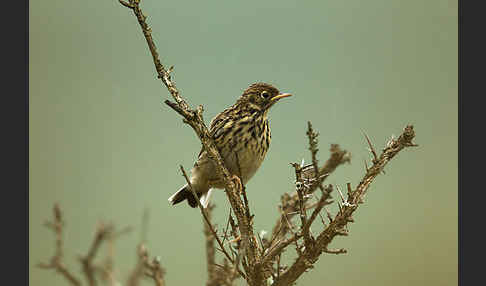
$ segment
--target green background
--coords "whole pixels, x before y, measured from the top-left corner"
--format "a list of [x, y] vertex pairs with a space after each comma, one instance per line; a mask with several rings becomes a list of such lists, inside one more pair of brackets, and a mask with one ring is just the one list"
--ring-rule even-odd
[[[206, 122], [234, 102], [248, 85], [257, 81], [269, 82], [296, 96], [281, 101], [270, 113], [273, 140], [265, 162], [247, 186], [256, 229], [270, 231], [277, 217], [277, 204], [282, 193], [292, 191], [294, 178], [289, 162], [310, 161], [305, 134], [306, 123], [309, 119], [320, 133], [319, 141], [321, 162], [328, 158], [329, 144], [338, 143], [353, 154], [352, 163], [339, 168], [326, 182], [344, 187], [348, 181], [355, 186], [364, 174], [364, 159], [371, 159], [362, 132], [366, 131], [380, 150], [392, 134], [399, 135], [407, 123], [415, 124], [419, 148], [405, 150], [394, 159], [372, 185], [365, 202], [355, 215], [356, 223], [350, 225], [350, 236], [336, 238], [331, 246], [349, 250], [347, 255], [322, 255], [314, 269], [300, 277], [298, 285], [457, 285], [457, 145], [458, 139], [457, 116], [457, 1], [446, 0], [256, 1], [167, 1], [143, 0], [142, 4], [164, 65], [175, 65], [174, 77], [183, 95], [193, 106], [204, 104]], [[51, 216], [54, 202], [60, 202], [66, 218], [65, 261], [73, 271], [81, 270], [76, 256], [87, 252], [97, 221], [115, 222], [118, 227], [133, 226], [135, 230], [116, 241], [116, 275], [124, 282], [135, 263], [135, 247], [139, 240], [142, 215], [145, 208], [151, 210], [147, 245], [151, 255], [159, 255], [166, 272], [167, 285], [203, 285], [207, 275], [200, 213], [183, 205], [171, 208], [166, 199], [184, 183], [177, 166], [191, 167], [201, 146], [193, 132], [163, 101], [170, 96], [156, 76], [151, 57], [135, 17], [116, 1], [30, 1], [29, 81], [30, 85], [29, 238], [30, 285], [67, 285], [63, 279], [52, 271], [40, 270], [34, 265], [48, 259], [54, 251], [54, 235], [41, 224]], [[216, 224], [224, 224], [229, 205], [221, 190], [214, 195]], [[98, 262], [104, 258], [107, 250], [101, 249]]]

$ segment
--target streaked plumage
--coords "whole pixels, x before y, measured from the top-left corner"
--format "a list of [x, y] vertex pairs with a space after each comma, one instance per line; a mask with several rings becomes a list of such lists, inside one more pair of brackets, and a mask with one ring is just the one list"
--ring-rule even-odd
[[[250, 180], [261, 165], [268, 150], [271, 139], [271, 134], [267, 117], [270, 107], [283, 97], [291, 96], [288, 94], [280, 94], [278, 90], [270, 84], [262, 83], [255, 83], [246, 89], [236, 103], [219, 114], [211, 121], [209, 130], [229, 172], [238, 176], [244, 185]], [[210, 188], [223, 189], [225, 184], [218, 178], [215, 166], [205, 151], [201, 151], [191, 171], [191, 184], [200, 198], [202, 203], [206, 206], [209, 200]], [[168, 199], [174, 205], [186, 199], [191, 207], [196, 207], [197, 203], [186, 185]]]

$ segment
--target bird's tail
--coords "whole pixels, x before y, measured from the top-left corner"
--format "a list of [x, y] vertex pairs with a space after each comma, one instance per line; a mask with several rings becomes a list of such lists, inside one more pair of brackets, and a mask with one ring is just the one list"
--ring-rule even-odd
[[[187, 200], [188, 204], [193, 208], [197, 207], [197, 202], [189, 188], [187, 184], [186, 184], [178, 191], [169, 198], [168, 201], [173, 205], [177, 204], [185, 200]], [[209, 191], [203, 194], [196, 193], [200, 201], [204, 208], [206, 208], [209, 202], [210, 197], [212, 192], [212, 188]]]
[[187, 184], [186, 184], [178, 191], [169, 198], [168, 201], [173, 205], [177, 204], [185, 200], [187, 200], [188, 204], [193, 208], [197, 207], [197, 202], [194, 197]]

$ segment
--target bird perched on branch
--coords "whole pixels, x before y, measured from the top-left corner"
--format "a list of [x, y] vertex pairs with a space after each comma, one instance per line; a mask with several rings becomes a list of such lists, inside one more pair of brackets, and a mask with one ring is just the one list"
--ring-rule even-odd
[[[267, 114], [270, 108], [281, 99], [292, 95], [288, 93], [280, 93], [278, 89], [268, 83], [256, 83], [251, 85], [245, 90], [236, 103], [213, 118], [210, 124], [210, 133], [221, 155], [225, 165], [230, 173], [239, 177], [242, 185], [246, 184], [252, 177], [261, 165], [269, 148], [271, 137]], [[201, 150], [192, 170], [190, 181], [203, 206], [207, 207], [212, 189], [224, 189], [224, 183], [219, 177], [216, 171], [216, 166], [205, 151]], [[195, 209], [197, 202], [187, 184], [167, 200], [174, 205], [187, 199], [189, 205]]]

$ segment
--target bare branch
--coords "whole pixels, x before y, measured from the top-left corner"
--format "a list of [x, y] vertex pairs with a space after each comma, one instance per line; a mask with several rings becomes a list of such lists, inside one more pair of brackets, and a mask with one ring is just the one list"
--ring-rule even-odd
[[[301, 225], [303, 226], [307, 225], [307, 217], [306, 210], [304, 205], [305, 203], [304, 199], [305, 193], [305, 189], [304, 184], [302, 181], [302, 169], [299, 164], [294, 163], [293, 166], [295, 170], [296, 180], [296, 190], [298, 195], [299, 201], [298, 199], [299, 205], [299, 212], [301, 221]], [[304, 231], [303, 234], [304, 242], [306, 247], [308, 248], [312, 247], [313, 241], [313, 239], [310, 234], [309, 231]]]
[[317, 155], [318, 150], [317, 146], [318, 142], [317, 140], [318, 134], [313, 131], [312, 125], [310, 121], [308, 121], [308, 129], [306, 133], [308, 137], [309, 141], [309, 149], [311, 152], [311, 154], [313, 169], [318, 186], [323, 190], [322, 183], [318, 178], [320, 174], [319, 173]]
[[307, 222], [307, 224], [303, 226], [302, 231], [304, 232], [308, 232], [310, 227], [317, 216], [325, 205], [331, 203], [327, 201], [331, 192], [332, 192], [332, 185], [327, 186], [329, 187], [323, 189], [322, 195], [318, 202], [316, 207], [311, 215], [311, 216]]
[[[206, 256], [208, 276], [208, 280], [206, 284], [208, 286], [216, 286], [217, 282], [216, 271], [214, 270], [215, 266], [215, 249], [214, 244], [215, 236], [204, 217], [204, 233], [206, 240]], [[206, 213], [208, 220], [211, 220], [211, 213], [214, 206], [210, 202], [206, 209]]]
[[45, 223], [46, 226], [54, 231], [56, 235], [56, 248], [54, 256], [51, 258], [49, 263], [39, 263], [38, 267], [45, 269], [54, 269], [59, 273], [72, 285], [78, 286], [82, 284], [79, 279], [73, 274], [68, 270], [62, 261], [63, 255], [63, 228], [64, 224], [61, 210], [58, 203], [56, 203], [53, 208], [54, 216], [54, 221]]
[[96, 269], [101, 273], [101, 277], [103, 281], [107, 282], [111, 286], [121, 285], [118, 281], [115, 276], [114, 269], [115, 259], [114, 261], [115, 251], [115, 240], [124, 235], [132, 231], [132, 227], [128, 226], [116, 232], [115, 231], [109, 236], [108, 241], [107, 253], [104, 262], [102, 266], [95, 266]]
[[[296, 173], [296, 190], [292, 195], [286, 194], [282, 195], [281, 215], [274, 228], [270, 240], [262, 241], [262, 249], [261, 253], [253, 228], [246, 191], [237, 174], [231, 174], [225, 166], [211, 135], [203, 120], [203, 108], [201, 104], [195, 109], [191, 109], [180, 94], [171, 78], [173, 67], [167, 69], [162, 65], [144, 15], [139, 6], [140, 0], [119, 0], [122, 5], [132, 10], [137, 18], [150, 50], [158, 76], [167, 88], [175, 102], [165, 100], [166, 104], [183, 117], [183, 122], [191, 126], [201, 142], [204, 151], [215, 164], [217, 174], [224, 184], [227, 197], [238, 222], [237, 227], [230, 214], [229, 221], [234, 239], [229, 242], [232, 257], [226, 250], [223, 243], [227, 236], [228, 224], [222, 243], [191, 185], [186, 173], [181, 165], [181, 170], [198, 204], [205, 222], [207, 237], [212, 243], [215, 238], [220, 248], [214, 248], [214, 244], [208, 246], [208, 272], [213, 273], [218, 269], [226, 272], [232, 270], [235, 278], [238, 273], [245, 278], [250, 286], [264, 285], [267, 277], [275, 278], [274, 285], [291, 285], [313, 264], [322, 253], [331, 253], [335, 254], [346, 253], [344, 249], [328, 250], [328, 244], [337, 236], [348, 234], [346, 224], [353, 221], [352, 214], [357, 208], [372, 181], [383, 169], [390, 159], [405, 147], [416, 146], [412, 141], [415, 135], [412, 126], [407, 126], [403, 134], [396, 140], [392, 138], [379, 158], [366, 133], [365, 135], [374, 158], [371, 168], [366, 167], [366, 175], [353, 191], [350, 184], [347, 185], [347, 199], [338, 188], [342, 201], [339, 205], [339, 211], [333, 218], [325, 207], [331, 198], [330, 192], [324, 192], [316, 204], [309, 204], [307, 201], [318, 187], [323, 190], [322, 183], [339, 165], [350, 161], [350, 153], [340, 150], [338, 145], [331, 145], [331, 157], [319, 170], [317, 158], [317, 134], [313, 130], [310, 121], [308, 125], [309, 148], [312, 158], [312, 164], [307, 166], [294, 165]], [[285, 248], [294, 242], [299, 256], [290, 268], [280, 267], [280, 257]], [[309, 229], [323, 207], [326, 211], [330, 221], [315, 239]], [[299, 234], [292, 231], [292, 223], [289, 219], [296, 213], [300, 214], [301, 223]], [[216, 249], [220, 250], [225, 254], [224, 265], [214, 263], [214, 253]], [[277, 275], [273, 274], [274, 257], [278, 257]], [[247, 275], [239, 271], [238, 267], [240, 261]], [[308, 208], [314, 208], [311, 217], [307, 217]], [[220, 284], [231, 284], [231, 279], [224, 282], [218, 278]], [[304, 241], [305, 249], [298, 241], [301, 237]], [[288, 232], [293, 233], [292, 237], [285, 239]], [[214, 277], [207, 282], [217, 281]], [[229, 263], [233, 264], [234, 268], [228, 267]], [[146, 266], [148, 258], [143, 260]], [[269, 263], [271, 270], [268, 274]], [[286, 269], [281, 273], [280, 269]]]
[[232, 178], [232, 176], [224, 165], [221, 157], [206, 126], [202, 117], [203, 108], [200, 106], [195, 110], [191, 110], [180, 94], [172, 80], [169, 71], [165, 69], [160, 60], [151, 34], [151, 30], [146, 23], [146, 18], [139, 6], [139, 1], [130, 0], [128, 6], [124, 5], [132, 10], [136, 17], [144, 35], [151, 53], [158, 76], [163, 82], [176, 102], [175, 104], [167, 100], [164, 102], [182, 116], [185, 118], [184, 122], [190, 125], [196, 133], [202, 144], [204, 149], [215, 164], [217, 172], [224, 183], [227, 195], [238, 221], [243, 243], [249, 266], [248, 281], [249, 285], [262, 285], [264, 282], [259, 270], [259, 255], [257, 251], [257, 243], [254, 237], [253, 229], [247, 216], [243, 202], [239, 196], [239, 191]]
[[267, 251], [267, 253], [264, 258], [263, 263], [265, 264], [271, 262], [277, 255], [281, 254], [286, 247], [295, 242], [300, 238], [303, 236], [299, 234], [294, 234], [294, 235], [287, 239], [282, 241], [277, 242], [274, 246]]
[[[296, 281], [305, 271], [311, 267], [313, 262], [317, 260], [321, 253], [328, 249], [327, 247], [334, 237], [339, 235], [348, 234], [343, 230], [349, 221], [349, 219], [358, 207], [358, 202], [373, 181], [387, 163], [402, 150], [406, 147], [417, 146], [412, 141], [415, 136], [414, 127], [410, 125], [405, 127], [403, 132], [399, 138], [388, 143], [386, 147], [365, 175], [354, 191], [350, 191], [351, 195], [348, 199], [347, 204], [343, 204], [340, 212], [336, 215], [332, 221], [319, 235], [313, 248], [306, 248], [303, 254], [298, 257], [291, 267], [281, 274], [279, 279], [273, 283], [273, 286], [277, 286], [290, 285]], [[344, 251], [336, 251], [341, 253]]]
[[[298, 194], [296, 191], [289, 195], [286, 193], [281, 197], [280, 216], [272, 230], [272, 234], [270, 238], [270, 246], [281, 237], [284, 237], [287, 233], [289, 229], [287, 227], [288, 214], [298, 211], [300, 207]], [[331, 156], [319, 170], [319, 183], [322, 184], [329, 175], [339, 166], [345, 163], [349, 163], [351, 156], [349, 152], [340, 148], [338, 144], [332, 144], [330, 148]], [[313, 165], [302, 167], [302, 180], [307, 181], [314, 180], [316, 177], [314, 170]], [[313, 193], [319, 184], [313, 183], [307, 191], [308, 194]], [[329, 200], [331, 197], [329, 193]]]
[[128, 279], [127, 284], [129, 286], [138, 286], [141, 278], [146, 277], [150, 277], [156, 286], [164, 286], [165, 284], [164, 279], [165, 271], [160, 264], [160, 260], [158, 257], [154, 257], [150, 262], [148, 251], [145, 245], [145, 241], [147, 236], [148, 230], [149, 214], [148, 209], [145, 209], [142, 220], [141, 241], [137, 248], [137, 262], [135, 267]]
[[154, 282], [156, 286], [164, 286], [165, 284], [164, 280], [165, 270], [161, 267], [160, 263], [160, 259], [158, 257], [154, 257], [150, 262], [147, 258], [145, 261], [145, 266], [149, 271], [146, 272], [145, 275], [151, 278]]
[[211, 223], [207, 213], [206, 211], [200, 202], [198, 197], [194, 190], [190, 181], [183, 167], [184, 166], [180, 166], [181, 171], [183, 175], [187, 182], [192, 194], [197, 202], [200, 209], [201, 213], [203, 216], [206, 224], [209, 228], [214, 237], [217, 241], [221, 249], [225, 255], [227, 259], [233, 263], [233, 261], [230, 256], [227, 252], [223, 244], [219, 238]]
[[95, 273], [96, 267], [94, 266], [93, 261], [101, 245], [106, 239], [110, 237], [113, 231], [113, 225], [109, 224], [108, 226], [103, 223], [99, 223], [95, 235], [95, 237], [86, 256], [80, 257], [81, 262], [83, 267], [83, 271], [87, 279], [90, 286], [94, 286], [97, 285], [97, 281], [95, 277]]

